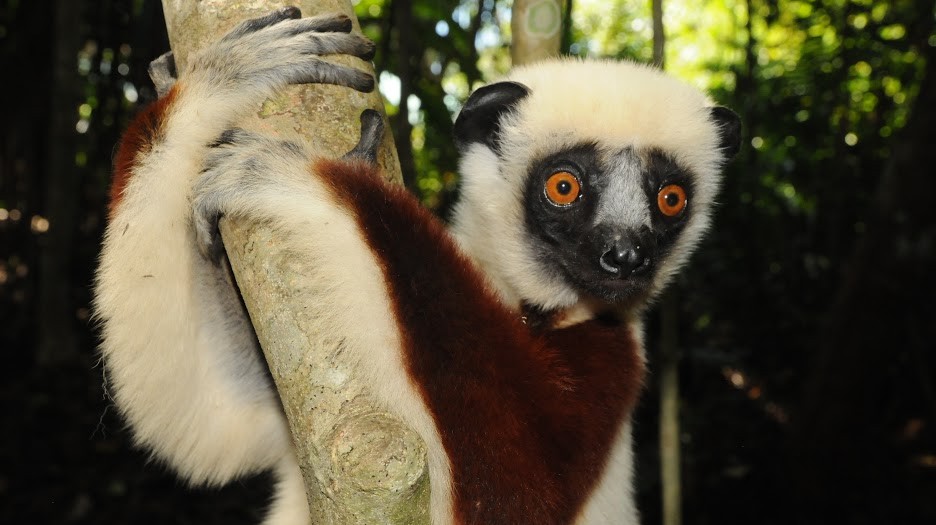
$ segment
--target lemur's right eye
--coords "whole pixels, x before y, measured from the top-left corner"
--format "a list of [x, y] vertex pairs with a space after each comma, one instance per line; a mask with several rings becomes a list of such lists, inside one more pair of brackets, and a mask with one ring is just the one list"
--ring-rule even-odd
[[681, 186], [677, 184], [669, 184], [661, 189], [658, 193], [657, 202], [659, 209], [666, 217], [674, 217], [680, 214], [686, 207], [688, 203], [687, 195], [685, 189]]
[[549, 201], [558, 206], [566, 206], [575, 202], [581, 196], [581, 187], [577, 178], [571, 173], [567, 171], [558, 171], [550, 176], [547, 180], [545, 185], [544, 192]]

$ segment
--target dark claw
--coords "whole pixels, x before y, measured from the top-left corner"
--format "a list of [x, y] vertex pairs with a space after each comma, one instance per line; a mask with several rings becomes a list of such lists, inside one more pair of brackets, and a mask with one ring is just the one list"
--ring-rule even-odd
[[372, 164], [376, 164], [378, 150], [382, 139], [384, 124], [381, 115], [376, 111], [372, 109], [365, 109], [361, 114], [360, 118], [361, 124], [361, 133], [359, 141], [356, 146], [342, 157], [346, 159], [359, 159], [364, 160]]
[[375, 56], [376, 52], [376, 46], [374, 42], [368, 41], [362, 53], [356, 55], [364, 61], [372, 61]]
[[332, 27], [328, 29], [324, 28], [319, 30], [323, 32], [327, 31], [336, 32], [349, 33], [353, 28], [353, 24], [351, 19], [346, 16], [342, 15], [337, 18], [335, 23]]
[[225, 41], [236, 38], [262, 29], [288, 19], [297, 19], [301, 17], [301, 12], [298, 7], [288, 6], [279, 9], [265, 16], [245, 21], [236, 27], [221, 40]]
[[366, 77], [359, 82], [354, 83], [350, 87], [358, 91], [365, 93], [369, 93], [373, 91], [375, 87], [375, 81], [374, 77], [370, 75], [366, 75]]

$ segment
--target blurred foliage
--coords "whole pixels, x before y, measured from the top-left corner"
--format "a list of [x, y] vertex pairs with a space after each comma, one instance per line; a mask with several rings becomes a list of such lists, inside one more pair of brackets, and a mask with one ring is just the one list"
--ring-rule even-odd
[[[810, 410], [833, 415], [867, 405], [862, 423], [882, 436], [873, 441], [843, 422], [837, 440], [871, 444], [851, 460], [852, 466], [891, 464], [875, 486], [863, 489], [847, 479], [821, 488], [839, 523], [935, 523], [936, 515], [936, 404], [932, 276], [904, 270], [936, 266], [933, 220], [914, 211], [932, 201], [932, 164], [899, 162], [897, 151], [933, 141], [910, 122], [929, 108], [918, 105], [936, 59], [934, 1], [890, 0], [665, 0], [666, 68], [740, 113], [745, 124], [745, 148], [728, 168], [712, 234], [674, 290], [679, 300], [685, 459], [685, 513], [692, 523], [821, 523], [823, 515], [804, 510], [804, 488], [812, 479], [799, 467], [803, 439], [815, 425], [817, 444], [822, 421], [805, 417]], [[74, 225], [49, 224], [43, 205], [46, 186], [49, 64], [54, 38], [48, 16], [54, 1], [0, 0], [0, 94], [6, 102], [0, 135], [0, 345], [7, 359], [2, 396], [12, 420], [2, 426], [25, 429], [26, 448], [8, 432], [0, 454], [0, 501], [29, 499], [28, 513], [2, 507], [0, 521], [64, 522], [205, 521], [223, 495], [199, 494], [206, 502], [201, 510], [177, 510], [185, 492], [153, 468], [145, 480], [136, 477], [143, 459], [130, 453], [118, 419], [105, 412], [106, 399], [90, 402], [101, 381], [94, 364], [89, 287], [105, 216], [108, 173], [118, 134], [136, 110], [155, 96], [146, 75], [146, 64], [168, 48], [158, 0], [83, 1], [82, 46], [75, 50], [74, 79], [82, 98], [73, 115], [81, 215]], [[510, 1], [504, 0], [360, 0], [354, 5], [365, 33], [379, 44], [375, 62], [404, 165], [413, 166], [410, 186], [425, 204], [445, 217], [457, 193], [457, 156], [451, 138], [453, 118], [471, 89], [509, 69]], [[78, 231], [70, 280], [74, 326], [84, 344], [83, 360], [66, 377], [36, 368], [31, 350], [38, 336], [35, 329], [37, 262], [48, 228], [71, 227]], [[565, 51], [572, 55], [651, 61], [652, 28], [649, 0], [573, 0]], [[652, 381], [637, 419], [639, 502], [647, 523], [659, 523], [655, 456], [655, 394]], [[883, 263], [874, 262], [892, 291], [850, 303], [854, 278], [874, 292], [865, 245], [881, 246], [880, 238], [890, 239]], [[858, 340], [839, 361], [822, 359], [842, 334], [829, 319], [847, 319], [859, 310], [873, 321], [848, 327]], [[818, 398], [808, 395], [836, 382], [862, 363], [873, 363], [879, 378], [842, 387], [843, 395]], [[52, 448], [77, 434], [75, 450], [36, 469], [43, 443]], [[861, 346], [862, 333], [892, 331], [891, 345]], [[140, 491], [157, 492], [145, 515], [131, 510]], [[657, 319], [648, 318], [651, 369]], [[896, 201], [886, 198], [888, 177], [896, 182]], [[905, 319], [913, 319], [918, 335], [906, 336]], [[97, 434], [99, 425], [110, 426], [119, 438]], [[18, 484], [17, 467], [34, 473]], [[52, 499], [68, 502], [66, 509], [44, 504]], [[16, 415], [25, 405], [27, 426]], [[239, 493], [224, 508], [237, 508]]]

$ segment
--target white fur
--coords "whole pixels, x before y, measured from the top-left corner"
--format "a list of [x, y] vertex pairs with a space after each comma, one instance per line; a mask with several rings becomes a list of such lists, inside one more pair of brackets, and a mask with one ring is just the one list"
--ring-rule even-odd
[[202, 165], [206, 145], [288, 82], [297, 70], [307, 77], [321, 74], [330, 78], [360, 78], [366, 75], [321, 64], [312, 54], [333, 51], [338, 47], [360, 51], [361, 38], [342, 34], [313, 35], [292, 29], [312, 30], [325, 18], [290, 21], [213, 45], [194, 57], [176, 87], [177, 92], [161, 127], [161, 138], [137, 162], [106, 230], [95, 286], [95, 314], [101, 326], [103, 356], [110, 393], [133, 431], [134, 439], [194, 484], [220, 485], [237, 477], [271, 468], [276, 470], [279, 488], [266, 523], [281, 525], [303, 525], [309, 522], [302, 481], [280, 404], [258, 353], [249, 321], [244, 315], [235, 292], [223, 273], [197, 252], [192, 221], [191, 191]]
[[629, 419], [620, 428], [605, 470], [599, 482], [593, 491], [576, 521], [576, 525], [639, 525], [639, 514], [634, 500], [635, 494], [633, 479], [634, 460], [632, 446], [632, 426]]
[[[106, 231], [96, 282], [95, 310], [103, 328], [101, 350], [107, 370], [110, 393], [133, 430], [136, 443], [143, 445], [193, 483], [218, 485], [240, 476], [281, 465], [284, 457], [292, 455], [290, 438], [276, 397], [269, 384], [247, 320], [230, 314], [240, 308], [232, 288], [209, 262], [197, 252], [191, 221], [190, 189], [202, 159], [198, 145], [221, 132], [221, 125], [211, 130], [210, 121], [193, 119], [204, 107], [200, 96], [183, 90], [166, 124], [167, 143], [161, 145], [138, 166]], [[307, 510], [302, 521], [279, 519], [276, 523], [308, 523]], [[289, 474], [281, 469], [277, 477], [287, 481]], [[296, 511], [277, 513], [282, 516]]]
[[[640, 520], [635, 500], [636, 494], [634, 480], [634, 461], [631, 419], [628, 417], [621, 425], [612, 447], [604, 473], [591, 493], [576, 521], [576, 525], [638, 525]], [[628, 321], [637, 346], [640, 350], [640, 359], [645, 362], [643, 322], [638, 315]]]

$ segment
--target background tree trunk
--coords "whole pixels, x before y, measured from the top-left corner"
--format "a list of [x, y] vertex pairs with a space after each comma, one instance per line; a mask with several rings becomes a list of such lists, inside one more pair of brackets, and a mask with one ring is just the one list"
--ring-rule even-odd
[[661, 69], [665, 69], [665, 36], [663, 16], [663, 0], [651, 0], [652, 23], [653, 31], [653, 63]]
[[[317, 299], [302, 288], [305, 261], [283, 252], [275, 234], [262, 225], [222, 221], [221, 229], [232, 267], [287, 414], [304, 476], [313, 522], [319, 524], [428, 523], [429, 484], [425, 447], [417, 435], [379, 407], [369, 391], [337, 357], [340, 342], [312, 349], [302, 307]], [[336, 86], [300, 86], [266, 103], [249, 127], [301, 136], [336, 157], [350, 150], [359, 138], [359, 115], [364, 108], [384, 109], [378, 91], [366, 95]], [[281, 6], [280, 2], [252, 2], [249, 7], [234, 3], [163, 0], [169, 35], [180, 71], [191, 51], [217, 38], [243, 19], [259, 16]], [[355, 19], [348, 0], [299, 1], [304, 16], [339, 11]], [[400, 170], [390, 134], [386, 133], [378, 162], [387, 176], [399, 182]], [[328, 58], [360, 68], [364, 64], [349, 57]]]
[[41, 234], [45, 230], [39, 262], [39, 281], [37, 317], [38, 340], [37, 361], [42, 365], [71, 362], [77, 353], [75, 303], [72, 293], [73, 258], [78, 221], [79, 174], [75, 164], [76, 144], [75, 126], [80, 88], [77, 65], [77, 56], [81, 35], [80, 19], [83, 2], [79, 0], [56, 0], [53, 12], [53, 28], [55, 36], [52, 52], [52, 74], [47, 158], [43, 202], [44, 217], [35, 216], [32, 229]]
[[[663, 525], [680, 525], [682, 504], [681, 463], [679, 365], [681, 357], [679, 350], [678, 332], [679, 322], [679, 291], [672, 287], [664, 296], [660, 303], [660, 330], [659, 393], [660, 397], [659, 412], [659, 441], [662, 518]], [[661, 69], [665, 68], [665, 34], [663, 18], [663, 0], [651, 0], [653, 36], [653, 64]]]
[[663, 525], [680, 525], [682, 505], [682, 469], [681, 450], [679, 368], [681, 357], [679, 349], [679, 291], [671, 288], [660, 301], [660, 335], [659, 339], [660, 355], [658, 376], [659, 386], [659, 441], [662, 518]]
[[391, 0], [391, 13], [390, 17], [394, 29], [392, 41], [396, 43], [396, 61], [398, 65], [398, 75], [400, 82], [400, 98], [398, 112], [392, 120], [391, 125], [399, 156], [404, 185], [412, 191], [416, 191], [416, 170], [411, 141], [413, 128], [409, 120], [408, 100], [413, 91], [414, 78], [418, 68], [420, 56], [414, 52], [415, 35], [413, 29], [412, 0]]
[[562, 36], [563, 5], [561, 0], [514, 0], [512, 9], [511, 28], [512, 35], [511, 50], [512, 65], [517, 66], [558, 55]]

